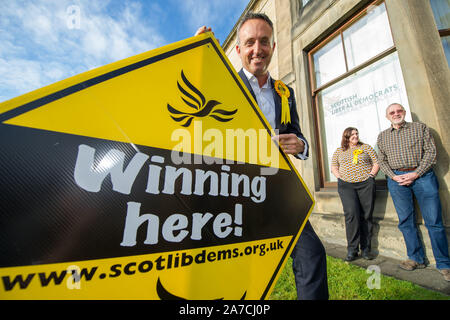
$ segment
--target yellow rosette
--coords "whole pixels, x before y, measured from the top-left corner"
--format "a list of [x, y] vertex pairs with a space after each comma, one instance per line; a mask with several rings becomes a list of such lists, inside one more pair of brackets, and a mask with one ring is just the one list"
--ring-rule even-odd
[[276, 91], [281, 98], [281, 124], [287, 124], [291, 122], [290, 115], [290, 111], [289, 106], [288, 99], [290, 95], [290, 92], [288, 88], [282, 81], [278, 80], [276, 80], [274, 86]]
[[353, 152], [353, 164], [357, 164], [358, 162], [358, 155], [364, 152], [362, 151], [364, 150], [359, 149], [355, 149]]

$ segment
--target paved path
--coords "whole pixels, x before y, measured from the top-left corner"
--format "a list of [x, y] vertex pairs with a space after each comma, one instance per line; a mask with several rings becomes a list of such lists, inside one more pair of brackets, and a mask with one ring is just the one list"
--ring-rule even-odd
[[[424, 288], [440, 292], [450, 296], [450, 282], [445, 281], [443, 277], [435, 267], [429, 265], [424, 269], [417, 269], [413, 271], [406, 271], [399, 268], [398, 265], [400, 261], [395, 259], [379, 255], [374, 260], [367, 260], [360, 258], [351, 262], [351, 263], [366, 269], [369, 265], [379, 265], [382, 274], [393, 277], [397, 279], [404, 280], [414, 283]], [[335, 244], [323, 242], [327, 255], [336, 258], [343, 259], [346, 257], [347, 251], [345, 247]]]

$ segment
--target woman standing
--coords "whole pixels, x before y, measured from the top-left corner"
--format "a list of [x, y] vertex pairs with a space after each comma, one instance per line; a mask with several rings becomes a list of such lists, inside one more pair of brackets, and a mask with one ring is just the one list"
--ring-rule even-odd
[[375, 193], [375, 177], [379, 169], [376, 158], [376, 153], [372, 147], [359, 141], [359, 134], [356, 128], [350, 127], [345, 129], [342, 136], [341, 147], [337, 148], [332, 157], [331, 170], [338, 180], [338, 192], [344, 209], [347, 244], [347, 254], [346, 261], [350, 261], [355, 260], [358, 256], [360, 246], [363, 258], [368, 260], [373, 259], [370, 253], [371, 248], [372, 226], [372, 216], [374, 207]]

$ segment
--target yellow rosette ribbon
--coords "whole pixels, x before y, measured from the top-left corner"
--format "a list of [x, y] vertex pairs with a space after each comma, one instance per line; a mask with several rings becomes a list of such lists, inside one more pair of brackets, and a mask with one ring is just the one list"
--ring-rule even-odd
[[358, 155], [364, 152], [362, 151], [364, 150], [359, 149], [355, 149], [353, 152], [353, 159], [352, 163], [355, 164], [359, 163], [358, 162]]
[[274, 86], [276, 91], [281, 98], [281, 124], [287, 124], [291, 122], [289, 105], [288, 101], [289, 95], [290, 97], [290, 92], [288, 88], [282, 81], [278, 80], [276, 80]]

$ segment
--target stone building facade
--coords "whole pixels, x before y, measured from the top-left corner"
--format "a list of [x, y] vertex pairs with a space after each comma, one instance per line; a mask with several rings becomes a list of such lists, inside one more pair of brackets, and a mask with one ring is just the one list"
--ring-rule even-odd
[[[274, 23], [276, 47], [269, 70], [273, 78], [279, 79], [294, 88], [302, 132], [311, 144], [310, 157], [307, 161], [292, 159], [316, 201], [310, 220], [322, 240], [333, 243], [346, 245], [343, 209], [337, 191], [337, 185], [329, 170], [331, 154], [338, 147], [344, 127], [353, 126], [359, 128], [361, 140], [375, 147], [377, 133], [389, 126], [384, 114], [386, 107], [393, 102], [399, 102], [407, 108], [407, 121], [421, 121], [431, 128], [438, 150], [437, 164], [433, 167], [439, 180], [444, 223], [450, 240], [450, 175], [449, 170], [450, 154], [450, 77], [449, 64], [450, 20], [449, 1], [421, 0], [379, 0], [251, 0], [243, 13], [250, 11], [266, 13]], [[385, 177], [380, 173], [377, 177], [377, 195], [374, 215], [375, 225], [373, 239], [373, 252], [403, 260], [407, 255], [401, 232], [397, 229], [398, 219], [386, 186]], [[235, 49], [237, 23], [222, 46], [234, 67], [239, 70], [241, 65]], [[435, 264], [427, 231], [419, 214], [417, 219], [430, 263]]]

